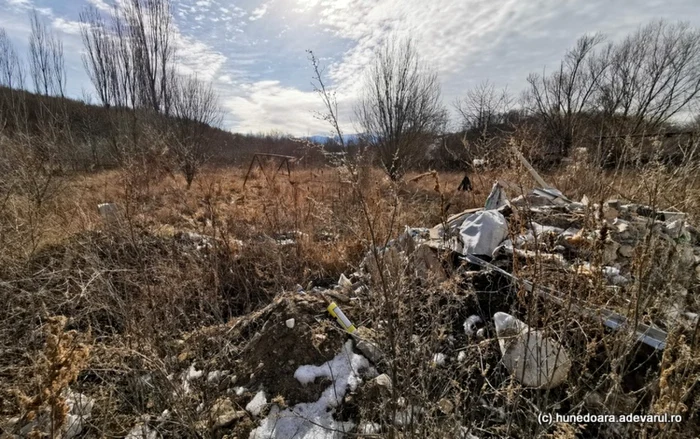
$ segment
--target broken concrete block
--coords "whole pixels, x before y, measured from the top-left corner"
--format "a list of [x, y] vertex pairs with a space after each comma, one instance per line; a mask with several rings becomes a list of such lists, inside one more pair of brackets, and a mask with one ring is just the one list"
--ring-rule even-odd
[[233, 404], [229, 398], [221, 398], [214, 403], [210, 412], [210, 417], [214, 428], [220, 428], [225, 427], [233, 423], [233, 422], [246, 416], [246, 412], [241, 410], [236, 410], [233, 405]]
[[499, 312], [494, 315], [494, 320], [500, 348], [503, 355], [503, 364], [512, 375], [525, 386], [544, 389], [553, 388], [565, 382], [571, 367], [571, 361], [564, 347], [556, 341], [544, 335], [542, 331], [529, 328], [525, 323], [506, 313]]
[[614, 263], [617, 259], [617, 254], [620, 244], [611, 240], [607, 240], [604, 245], [603, 256], [603, 264], [609, 265]]
[[254, 397], [246, 406], [245, 409], [254, 416], [259, 416], [264, 408], [267, 404], [267, 399], [264, 391], [260, 390]]
[[618, 253], [623, 257], [627, 258], [631, 258], [634, 254], [634, 249], [632, 246], [628, 245], [621, 245], [618, 249]]
[[443, 267], [434, 250], [432, 250], [428, 245], [422, 244], [417, 246], [413, 254], [413, 259], [415, 266], [416, 273], [420, 278], [425, 279], [432, 278], [440, 281], [445, 280], [447, 276]]

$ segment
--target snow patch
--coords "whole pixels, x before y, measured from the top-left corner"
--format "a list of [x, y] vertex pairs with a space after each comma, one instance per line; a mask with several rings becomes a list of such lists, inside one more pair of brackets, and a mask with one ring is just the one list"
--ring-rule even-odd
[[334, 409], [339, 406], [348, 389], [355, 390], [362, 380], [357, 371], [369, 368], [369, 363], [366, 358], [352, 352], [352, 341], [348, 340], [341, 351], [334, 359], [319, 366], [307, 365], [299, 367], [293, 376], [304, 385], [313, 382], [320, 377], [326, 377], [333, 380], [332, 384], [324, 391], [318, 401], [311, 403], [300, 403], [281, 412], [278, 406], [273, 406], [268, 417], [261, 422], [260, 426], [251, 432], [250, 439], [259, 439], [273, 437], [277, 439], [331, 439], [340, 438], [355, 426], [353, 422], [340, 422], [333, 419]]

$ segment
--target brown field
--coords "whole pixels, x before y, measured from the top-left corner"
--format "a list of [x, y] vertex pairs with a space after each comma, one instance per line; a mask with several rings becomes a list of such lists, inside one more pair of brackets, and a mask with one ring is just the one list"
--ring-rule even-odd
[[[354, 294], [329, 291], [341, 275], [359, 271], [369, 249], [383, 247], [409, 227], [431, 227], [468, 208], [482, 207], [494, 181], [503, 183], [510, 198], [527, 194], [535, 184], [523, 168], [492, 170], [472, 174], [473, 192], [461, 193], [455, 190], [464, 175], [455, 173], [409, 174], [399, 183], [391, 183], [379, 169], [362, 169], [352, 176], [343, 168], [295, 169], [291, 175], [255, 172], [243, 187], [246, 168], [205, 169], [189, 191], [179, 177], [122, 171], [56, 177], [40, 204], [18, 190], [3, 200], [0, 225], [0, 299], [7, 304], [0, 313], [0, 429], [8, 435], [35, 419], [52, 419], [47, 436], [65, 427], [66, 389], [88, 395], [95, 403], [79, 437], [121, 437], [141, 426], [165, 437], [246, 437], [261, 420], [244, 409], [260, 388], [269, 393], [263, 416], [274, 402], [281, 408], [316, 400], [328, 383], [324, 380], [304, 387], [291, 377], [298, 366], [326, 362], [338, 353], [346, 336], [324, 310], [333, 297], [356, 323], [370, 329], [387, 358], [376, 369], [391, 376], [394, 386], [389, 391], [371, 382], [346, 396], [337, 418], [380, 427], [373, 435], [392, 437], [665, 437], [680, 431], [685, 438], [698, 433], [700, 402], [697, 327], [668, 327], [668, 347], [661, 354], [631, 341], [624, 333], [607, 333], [597, 324], [565, 308], [553, 308], [516, 287], [510, 300], [496, 293], [498, 280], [460, 267], [448, 269], [448, 279], [438, 282], [386, 261], [383, 273]], [[526, 389], [510, 378], [501, 365], [497, 339], [491, 335], [478, 342], [468, 341], [461, 326], [469, 314], [518, 309], [536, 326], [543, 325], [570, 349], [575, 362], [567, 385], [549, 391]], [[606, 173], [579, 166], [543, 174], [544, 178], [574, 201], [585, 195], [595, 204], [613, 197], [688, 213], [690, 224], [699, 224], [700, 183], [696, 175], [655, 167], [643, 171]], [[536, 282], [549, 283], [595, 307], [611, 306], [644, 320], [661, 313], [670, 272], [666, 270], [645, 284], [640, 281], [613, 300], [597, 281], [543, 269], [538, 260], [512, 269]], [[565, 413], [681, 413], [685, 419], [681, 424], [538, 425], [537, 413], [559, 411]], [[221, 381], [195, 377], [186, 387], [180, 376], [192, 367], [207, 373], [226, 371]], [[391, 421], [412, 406], [422, 407], [413, 427]], [[113, 223], [99, 216], [97, 204], [114, 202], [120, 210]], [[657, 264], [651, 245], [639, 254], [641, 268]], [[436, 352], [445, 352], [449, 359], [446, 368], [430, 362]], [[688, 290], [688, 307], [696, 307], [697, 279]], [[635, 307], [651, 288], [658, 293], [640, 309]], [[491, 290], [488, 310], [477, 291]], [[286, 333], [285, 321], [292, 317], [297, 325]], [[460, 351], [469, 356], [460, 364], [455, 359]], [[219, 410], [231, 419], [221, 424]]]

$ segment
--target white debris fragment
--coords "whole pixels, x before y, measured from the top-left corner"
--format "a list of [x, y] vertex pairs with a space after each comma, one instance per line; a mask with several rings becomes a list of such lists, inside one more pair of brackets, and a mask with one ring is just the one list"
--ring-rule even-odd
[[457, 361], [460, 363], [464, 362], [467, 358], [467, 355], [465, 351], [460, 351], [457, 358]]
[[183, 391], [185, 394], [189, 394], [191, 391], [191, 387], [190, 382], [194, 380], [202, 377], [204, 372], [201, 370], [199, 371], [195, 369], [194, 364], [191, 364], [187, 371], [182, 374], [181, 382]]
[[338, 281], [338, 286], [340, 286], [342, 288], [350, 288], [352, 287], [352, 283], [345, 275], [341, 273], [340, 277]]
[[285, 325], [290, 329], [293, 329], [295, 325], [295, 319], [293, 318], [291, 318], [285, 321]]
[[477, 324], [482, 322], [482, 320], [479, 316], [475, 315], [470, 315], [466, 320], [463, 326], [464, 326], [464, 330], [465, 334], [469, 336], [473, 336], [475, 334], [476, 330], [476, 326]]
[[362, 421], [358, 427], [358, 433], [362, 435], [377, 435], [381, 433], [381, 428], [380, 424], [371, 422]]
[[305, 384], [313, 382], [320, 377], [326, 377], [332, 379], [333, 383], [324, 391], [318, 401], [310, 403], [300, 403], [290, 408], [281, 411], [276, 404], [272, 407], [268, 416], [261, 422], [260, 426], [251, 432], [250, 439], [260, 439], [273, 437], [277, 439], [333, 439], [343, 437], [343, 432], [347, 432], [356, 426], [351, 422], [341, 422], [333, 419], [334, 409], [340, 405], [348, 389], [355, 390], [362, 380], [359, 374], [360, 370], [369, 368], [369, 363], [366, 358], [352, 352], [352, 341], [348, 340], [339, 354], [333, 359], [320, 366], [306, 365], [298, 368], [294, 376], [300, 383]]
[[437, 353], [433, 355], [432, 360], [432, 364], [436, 366], [442, 366], [446, 363], [446, 358], [445, 354], [441, 353]]
[[73, 392], [69, 390], [66, 399], [66, 403], [69, 409], [64, 426], [64, 432], [63, 437], [66, 439], [70, 439], [79, 435], [81, 432], [85, 423], [91, 416], [91, 412], [94, 405], [94, 400], [78, 392]]
[[394, 424], [401, 427], [409, 425], [417, 421], [417, 417], [423, 412], [422, 408], [415, 406], [410, 406], [404, 410], [397, 411], [394, 418]]
[[240, 386], [234, 388], [234, 393], [238, 396], [244, 395], [242, 394], [245, 393], [246, 389], [244, 387]]
[[493, 316], [505, 367], [521, 382], [526, 386], [538, 388], [553, 388], [566, 381], [571, 365], [571, 361], [564, 347], [556, 341], [544, 335], [541, 331], [531, 329], [525, 323], [506, 313], [498, 312]]
[[262, 411], [267, 404], [267, 399], [265, 393], [261, 389], [254, 397], [246, 406], [245, 409], [254, 416], [259, 416]]
[[230, 372], [226, 371], [222, 371], [214, 370], [216, 371], [212, 371], [207, 374], [207, 382], [218, 382]]
[[125, 439], [156, 439], [159, 437], [158, 433], [147, 425], [140, 423], [135, 426], [130, 430]]

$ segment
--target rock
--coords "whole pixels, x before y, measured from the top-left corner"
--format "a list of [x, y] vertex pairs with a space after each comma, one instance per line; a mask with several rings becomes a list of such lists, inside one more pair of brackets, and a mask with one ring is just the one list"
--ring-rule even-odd
[[618, 253], [623, 257], [627, 258], [631, 258], [634, 254], [634, 249], [632, 246], [628, 245], [621, 245], [618, 249]]
[[612, 199], [605, 202], [605, 206], [609, 208], [614, 209], [618, 211], [620, 211], [621, 207], [621, 201], [616, 199]]
[[454, 410], [454, 405], [451, 401], [446, 398], [443, 398], [438, 401], [438, 405], [441, 411], [445, 414], [451, 414]]
[[613, 208], [609, 208], [605, 209], [603, 214], [605, 219], [611, 221], [615, 220], [619, 215], [619, 211], [617, 209]]
[[210, 416], [214, 429], [225, 427], [246, 416], [246, 412], [234, 408], [233, 404], [229, 398], [221, 398], [215, 402], [210, 411]]
[[377, 345], [373, 343], [366, 340], [359, 340], [356, 345], [357, 349], [368, 359], [373, 363], [376, 364], [383, 358], [383, 354]]
[[342, 288], [348, 288], [348, 289], [352, 287], [352, 283], [342, 272], [338, 281], [338, 285]]
[[387, 374], [381, 374], [372, 380], [375, 383], [379, 386], [385, 389], [389, 392], [391, 392], [393, 387], [391, 379]]
[[412, 255], [415, 266], [416, 274], [423, 279], [433, 278], [439, 281], [447, 280], [447, 276], [443, 267], [434, 250], [433, 250], [427, 245], [424, 244], [417, 246]]
[[285, 324], [289, 329], [293, 329], [295, 325], [295, 319], [293, 318], [291, 318], [287, 320], [286, 319]]
[[499, 312], [494, 315], [494, 320], [500, 348], [503, 355], [503, 363], [507, 370], [519, 381], [525, 386], [543, 389], [553, 388], [565, 382], [571, 367], [571, 361], [564, 347], [556, 341], [544, 335], [542, 331], [529, 328], [525, 323], [506, 313]]
[[614, 263], [617, 259], [617, 253], [620, 246], [617, 242], [611, 240], [607, 240], [604, 245], [603, 256], [603, 264], [609, 265]]
[[254, 416], [259, 416], [264, 408], [267, 404], [267, 399], [265, 395], [264, 391], [260, 390], [255, 396], [246, 406], [245, 409]]

